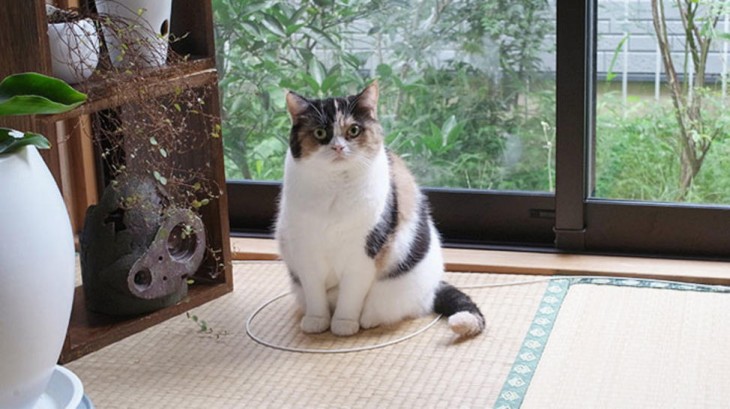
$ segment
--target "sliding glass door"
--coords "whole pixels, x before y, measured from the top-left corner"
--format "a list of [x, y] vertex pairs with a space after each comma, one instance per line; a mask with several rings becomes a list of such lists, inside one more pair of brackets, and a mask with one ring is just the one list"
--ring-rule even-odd
[[[271, 2], [242, 0], [215, 0], [219, 72], [221, 77], [231, 228], [242, 234], [270, 236], [287, 145], [289, 120], [284, 105], [285, 88], [313, 97], [353, 93], [376, 77], [381, 87], [380, 113], [389, 148], [404, 157], [431, 198], [434, 216], [447, 245], [509, 247], [730, 258], [730, 245], [723, 244], [722, 235], [730, 235], [730, 158], [724, 123], [725, 75], [723, 47], [725, 10], [713, 9], [718, 21], [709, 18], [698, 35], [714, 35], [705, 66], [687, 64], [695, 56], [688, 47], [663, 51], [651, 14], [656, 0], [569, 0], [427, 1]], [[648, 70], [667, 53], [675, 63], [680, 90], [685, 94], [685, 134], [674, 132], [681, 126], [668, 70]], [[667, 43], [676, 48], [683, 15], [674, 2], [665, 4], [663, 21], [671, 32]], [[697, 123], [697, 103], [703, 122]]]
[[[583, 22], [584, 36], [574, 31], [568, 37], [584, 39], [584, 45], [571, 42], [564, 45], [572, 50], [585, 50], [584, 63], [579, 60], [580, 56], [561, 56], [560, 23], [558, 51], [558, 181], [563, 177], [570, 197], [562, 197], [559, 183], [557, 233], [559, 248], [582, 251], [730, 259], [730, 163], [728, 153], [730, 131], [725, 82], [727, 74], [727, 7], [724, 2], [598, 0], [579, 11], [574, 6], [584, 2], [562, 2], [558, 7], [575, 22]], [[571, 110], [560, 120], [562, 99], [569, 96], [561, 94], [561, 62], [578, 72], [580, 64], [586, 67], [584, 109], [580, 116]], [[562, 134], [560, 126], [565, 122], [572, 131]], [[580, 165], [570, 158], [580, 154], [584, 157]], [[582, 130], [570, 128], [582, 119]], [[562, 161], [572, 164], [561, 168]], [[573, 25], [568, 30], [579, 30]], [[585, 13], [582, 19], [576, 13]]]

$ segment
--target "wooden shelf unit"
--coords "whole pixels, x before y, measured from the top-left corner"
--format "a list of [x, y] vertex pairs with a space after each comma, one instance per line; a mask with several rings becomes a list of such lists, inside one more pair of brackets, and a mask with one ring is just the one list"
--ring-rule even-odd
[[[206, 227], [208, 244], [221, 252], [219, 256], [224, 265], [223, 271], [211, 280], [207, 273], [215, 267], [217, 261], [207, 257], [194, 277], [199, 279], [189, 289], [187, 297], [173, 306], [142, 316], [120, 318], [87, 312], [82, 286], [76, 288], [72, 317], [60, 361], [66, 363], [223, 295], [233, 290], [228, 217], [228, 200], [224, 194], [202, 209], [201, 216]], [[88, 117], [102, 111], [135, 103], [141, 96], [123, 82], [108, 83], [96, 80], [93, 75], [88, 81], [76, 87], [90, 95], [87, 104], [67, 113], [49, 116], [1, 118], [0, 125], [44, 134], [52, 141], [53, 147], [42, 153], [64, 196], [76, 232], [80, 231], [86, 206], [98, 200], [98, 193], [89, 186], [99, 174], [89, 156], [93, 155], [99, 162], [91, 143], [82, 144], [73, 140], [76, 134], [64, 134], [64, 129], [84, 129], [93, 136]], [[170, 27], [172, 36], [182, 40], [172, 43], [172, 51], [189, 58], [172, 69], [161, 68], [145, 73], [146, 78], [142, 83], [145, 89], [144, 98], [162, 98], [181, 87], [194, 90], [206, 90], [205, 114], [210, 118], [220, 118], [220, 112], [213, 35], [212, 7], [210, 0], [174, 1]], [[52, 73], [45, 12], [45, 0], [7, 0], [0, 15], [0, 47], [6, 58], [0, 61], [0, 78], [15, 73], [33, 71], [49, 75]], [[225, 181], [222, 139], [207, 137], [208, 143], [187, 165], [196, 169], [203, 168], [225, 194]], [[94, 0], [57, 0], [60, 7], [76, 6], [91, 7]], [[209, 132], [209, 124], [201, 120], [191, 126], [191, 132]]]
[[89, 311], [85, 308], [85, 298], [82, 286], [76, 288], [73, 308], [74, 312], [71, 318], [68, 334], [59, 362], [66, 363], [98, 350], [113, 343], [196, 307], [230, 292], [230, 288], [224, 284], [217, 285], [201, 285], [191, 286], [187, 297], [180, 302], [168, 308], [136, 317], [115, 317], [96, 313]]

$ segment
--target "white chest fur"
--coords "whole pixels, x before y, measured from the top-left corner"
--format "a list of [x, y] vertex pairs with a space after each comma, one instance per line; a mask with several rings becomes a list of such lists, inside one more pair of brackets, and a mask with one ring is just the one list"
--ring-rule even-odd
[[390, 189], [389, 166], [385, 151], [381, 150], [377, 156], [365, 166], [335, 167], [330, 168], [295, 160], [289, 154], [286, 163], [285, 179], [277, 230], [283, 257], [294, 266], [301, 257], [319, 257], [336, 270], [338, 264], [344, 263], [356, 256], [364, 255], [367, 235], [380, 218], [386, 204]]

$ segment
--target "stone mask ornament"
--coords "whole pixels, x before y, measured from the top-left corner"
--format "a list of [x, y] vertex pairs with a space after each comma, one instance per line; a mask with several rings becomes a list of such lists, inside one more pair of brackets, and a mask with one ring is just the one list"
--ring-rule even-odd
[[81, 261], [83, 284], [87, 306], [90, 310], [111, 315], [135, 315], [151, 312], [176, 303], [187, 295], [187, 281], [200, 267], [206, 251], [205, 229], [201, 218], [190, 210], [169, 205], [169, 199], [155, 180], [147, 176], [127, 174], [120, 177], [106, 188], [99, 204], [88, 208], [81, 238]]

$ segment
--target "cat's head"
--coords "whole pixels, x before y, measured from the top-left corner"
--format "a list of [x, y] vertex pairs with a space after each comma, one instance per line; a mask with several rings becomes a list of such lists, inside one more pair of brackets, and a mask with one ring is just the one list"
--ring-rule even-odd
[[286, 97], [287, 106], [292, 122], [290, 137], [290, 150], [294, 160], [314, 163], [336, 169], [368, 165], [383, 147], [382, 129], [377, 119], [378, 87], [377, 82], [373, 82], [358, 94], [344, 97], [321, 99], [309, 99], [290, 91]]

